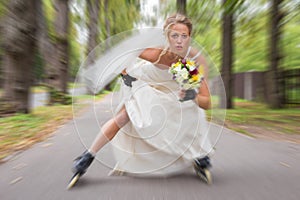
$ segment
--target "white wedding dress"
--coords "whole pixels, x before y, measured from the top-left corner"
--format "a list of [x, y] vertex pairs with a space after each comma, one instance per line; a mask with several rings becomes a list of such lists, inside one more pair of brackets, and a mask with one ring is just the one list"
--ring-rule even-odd
[[194, 158], [200, 158], [212, 152], [213, 148], [208, 136], [209, 134], [205, 111], [201, 108], [192, 100], [181, 102], [178, 99], [179, 84], [172, 80], [172, 76], [167, 69], [161, 69], [146, 61], [141, 60], [127, 72], [138, 80], [132, 83], [132, 88], [122, 84], [121, 89], [122, 102], [121, 105], [125, 105], [130, 120], [119, 132], [112, 141], [113, 150], [117, 162], [111, 173], [116, 174], [123, 172], [132, 175], [168, 175], [178, 173], [192, 167]]

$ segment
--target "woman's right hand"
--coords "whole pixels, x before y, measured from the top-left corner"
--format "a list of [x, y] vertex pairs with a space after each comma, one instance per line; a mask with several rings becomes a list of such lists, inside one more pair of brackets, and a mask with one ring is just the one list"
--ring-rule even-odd
[[121, 76], [123, 80], [125, 85], [129, 87], [132, 87], [132, 82], [137, 80], [136, 78], [131, 76], [128, 74], [127, 73], [125, 69], [124, 69], [121, 74]]

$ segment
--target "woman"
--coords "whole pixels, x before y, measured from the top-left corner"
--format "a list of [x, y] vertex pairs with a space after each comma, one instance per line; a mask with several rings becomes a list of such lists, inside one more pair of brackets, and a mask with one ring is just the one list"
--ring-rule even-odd
[[[178, 83], [172, 79], [172, 75], [168, 71], [169, 67], [180, 59], [185, 59], [194, 60], [197, 65], [201, 65], [207, 68], [206, 63], [204, 58], [198, 50], [190, 47], [192, 27], [191, 21], [186, 16], [179, 14], [168, 17], [164, 25], [164, 34], [168, 41], [167, 47], [149, 48], [145, 49], [139, 56], [142, 61], [130, 69], [122, 71], [122, 77], [124, 81], [122, 87], [125, 103], [118, 113], [103, 126], [100, 132], [89, 149], [76, 159], [74, 164], [73, 171], [80, 176], [85, 173], [93, 160], [96, 153], [106, 144], [114, 138], [113, 142], [115, 155], [118, 162], [113, 172], [125, 172], [131, 174], [158, 174], [158, 175], [175, 173], [182, 169], [193, 165], [198, 175], [208, 183], [211, 183], [211, 177], [208, 169], [211, 165], [208, 155], [212, 149], [210, 142], [207, 135], [208, 133], [204, 109], [210, 108], [210, 95], [207, 84], [207, 75], [205, 75], [200, 88], [196, 91], [179, 89]], [[178, 96], [181, 98], [182, 102], [178, 102]]]

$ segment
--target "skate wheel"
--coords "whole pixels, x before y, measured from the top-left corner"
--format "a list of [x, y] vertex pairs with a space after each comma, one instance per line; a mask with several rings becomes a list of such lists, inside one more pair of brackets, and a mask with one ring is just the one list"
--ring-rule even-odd
[[204, 172], [206, 176], [206, 181], [208, 185], [211, 185], [212, 183], [212, 177], [210, 171], [208, 169], [204, 169]]
[[200, 173], [202, 172], [197, 171], [197, 175], [205, 182], [209, 185], [213, 184], [212, 183], [212, 177], [210, 171], [207, 169], [203, 169], [203, 173], [205, 174]]
[[80, 174], [78, 173], [74, 175], [71, 180], [67, 188], [68, 189], [72, 188], [77, 182], [79, 180]]

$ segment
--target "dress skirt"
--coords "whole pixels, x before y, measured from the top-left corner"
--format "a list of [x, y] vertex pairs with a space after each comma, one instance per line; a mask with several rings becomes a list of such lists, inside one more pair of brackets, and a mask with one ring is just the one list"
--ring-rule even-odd
[[191, 167], [194, 159], [203, 157], [212, 151], [212, 146], [209, 137], [209, 131], [205, 111], [201, 108], [192, 100], [180, 102], [178, 97], [179, 85], [172, 78], [172, 76], [167, 69], [161, 69], [146, 61], [141, 61], [132, 68], [128, 73], [139, 80], [132, 82], [132, 88], [122, 84], [121, 89], [122, 103], [125, 107], [130, 120], [117, 134], [112, 141], [113, 150], [117, 163], [112, 173], [124, 172], [133, 175], [167, 175], [179, 173], [184, 170]]

